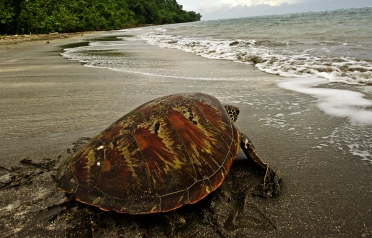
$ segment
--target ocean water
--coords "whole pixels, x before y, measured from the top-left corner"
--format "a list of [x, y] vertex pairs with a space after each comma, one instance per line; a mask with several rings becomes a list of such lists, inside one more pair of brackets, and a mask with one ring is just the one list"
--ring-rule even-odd
[[121, 36], [124, 32], [133, 35], [133, 41], [143, 40], [150, 44], [165, 48], [176, 49], [212, 59], [220, 59], [255, 65], [256, 68], [267, 73], [288, 77], [315, 77], [324, 78], [331, 82], [340, 82], [350, 84], [372, 85], [372, 7], [366, 8], [289, 14], [209, 21], [131, 29], [111, 33], [105, 38], [101, 38], [91, 42], [89, 47], [83, 47], [68, 50], [62, 54], [68, 58], [83, 61], [92, 66], [115, 68], [125, 67], [125, 63], [116, 57], [104, 58], [102, 52], [100, 55], [94, 54], [100, 50], [112, 53], [124, 50], [130, 37], [127, 35]]
[[152, 44], [167, 48], [178, 49], [212, 59], [223, 59], [252, 64], [262, 71], [283, 76], [298, 77], [314, 76], [328, 79], [331, 82], [340, 82], [352, 84], [372, 84], [372, 8], [363, 8], [361, 9], [354, 9], [266, 16], [201, 22], [183, 25], [160, 27], [139, 36]]
[[[195, 55], [212, 60], [226, 60], [241, 64], [253, 65], [256, 69], [266, 73], [281, 76], [276, 86], [289, 90], [309, 95], [314, 98], [319, 109], [332, 116], [349, 119], [343, 128], [334, 128], [330, 134], [317, 139], [322, 140], [314, 149], [321, 149], [327, 146], [335, 146], [343, 150], [347, 147], [348, 151], [372, 163], [372, 7], [366, 8], [300, 13], [198, 22], [138, 28], [109, 32], [89, 39], [88, 45], [65, 49], [62, 55], [66, 58], [83, 62], [86, 66], [107, 68], [113, 70], [155, 77], [170, 77], [185, 80], [238, 80], [243, 81], [248, 79], [241, 75], [235, 75], [233, 70], [211, 74], [204, 72], [193, 72], [188, 68], [171, 70], [166, 66], [171, 63], [166, 60], [158, 61], [140, 58], [134, 53], [156, 48], [161, 51], [171, 50]], [[296, 136], [297, 125], [292, 125], [288, 118], [300, 115], [303, 111], [295, 111], [302, 107], [294, 102], [287, 108], [279, 101], [274, 103], [285, 111], [289, 111], [288, 116], [283, 113], [271, 114], [259, 119], [266, 126], [274, 127], [281, 130], [292, 131]], [[260, 106], [266, 108], [271, 106], [270, 102], [265, 103], [256, 101], [246, 102], [241, 98], [230, 98], [230, 101], [255, 107]], [[312, 135], [320, 128], [309, 128], [308, 134]], [[344, 85], [341, 89], [331, 85]]]

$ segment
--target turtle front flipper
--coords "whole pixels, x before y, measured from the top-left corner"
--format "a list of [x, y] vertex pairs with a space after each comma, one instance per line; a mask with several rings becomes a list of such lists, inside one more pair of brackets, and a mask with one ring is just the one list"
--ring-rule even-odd
[[259, 157], [255, 151], [254, 145], [253, 144], [249, 138], [245, 135], [241, 133], [241, 147], [246, 156], [250, 159], [265, 171], [265, 174], [263, 184], [262, 192], [258, 194], [264, 197], [271, 197], [279, 195], [280, 191], [280, 184], [282, 179], [279, 171], [273, 171], [268, 164], [262, 161]]

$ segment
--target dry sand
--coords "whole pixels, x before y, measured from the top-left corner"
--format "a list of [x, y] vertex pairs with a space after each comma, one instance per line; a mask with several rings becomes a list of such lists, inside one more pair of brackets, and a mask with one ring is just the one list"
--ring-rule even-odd
[[[347, 123], [346, 119], [330, 117], [317, 109], [315, 101], [312, 97], [278, 88], [275, 82], [281, 78], [262, 73], [249, 66], [227, 62], [198, 59], [199, 65], [191, 65], [196, 56], [181, 53], [177, 65], [187, 64], [193, 67], [246, 70], [248, 82], [204, 81], [185, 81], [170, 78], [164, 79], [86, 67], [79, 63], [62, 58], [59, 54], [66, 44], [76, 43], [81, 34], [72, 38], [24, 43], [15, 46], [0, 43], [0, 126], [1, 138], [0, 177], [3, 185], [0, 194], [3, 199], [0, 203], [0, 236], [5, 237], [69, 236], [102, 235], [109, 237], [114, 229], [116, 234], [136, 234], [140, 237], [168, 236], [221, 237], [327, 237], [372, 237], [372, 166], [362, 161], [345, 150], [340, 150], [331, 146], [316, 149], [320, 142], [315, 139], [328, 135], [336, 128], [341, 128]], [[159, 216], [139, 217], [133, 218], [126, 215], [109, 215], [76, 203], [67, 203], [62, 193], [55, 189], [50, 177], [58, 160], [67, 159], [66, 148], [71, 147], [71, 143], [84, 136], [91, 137], [136, 106], [158, 96], [174, 93], [200, 91], [213, 94], [220, 98], [232, 93], [244, 96], [253, 104], [242, 104], [238, 127], [250, 136], [262, 158], [283, 173], [282, 193], [279, 197], [270, 199], [252, 196], [248, 192], [237, 199], [242, 202], [233, 202], [231, 192], [240, 182], [236, 179], [245, 179], [242, 170], [247, 164], [240, 162], [232, 169], [230, 179], [223, 188], [194, 208]], [[268, 121], [261, 120], [268, 114], [276, 115], [278, 106], [287, 102], [297, 102], [303, 112], [290, 120], [299, 126], [296, 134], [270, 126]], [[306, 128], [318, 128], [310, 136]], [[253, 101], [266, 102], [267, 108]], [[9, 169], [19, 165], [20, 160], [24, 160], [18, 168]], [[18, 185], [8, 186], [18, 180]], [[34, 223], [42, 224], [37, 229]], [[133, 227], [130, 232], [124, 227]], [[214, 211], [214, 215], [207, 212]]]

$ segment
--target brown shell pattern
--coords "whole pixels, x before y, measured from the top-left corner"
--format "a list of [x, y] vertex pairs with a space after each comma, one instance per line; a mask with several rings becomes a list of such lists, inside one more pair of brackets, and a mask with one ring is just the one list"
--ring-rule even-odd
[[194, 94], [177, 94], [155, 99], [135, 109], [120, 119], [94, 138], [86, 145], [69, 158], [61, 167], [58, 177], [58, 187], [69, 193], [74, 193], [78, 201], [98, 207], [103, 210], [113, 210], [120, 213], [142, 214], [169, 211], [186, 204], [197, 202], [221, 185], [239, 149], [239, 133], [228, 116], [224, 108], [217, 99], [207, 94], [196, 93]]

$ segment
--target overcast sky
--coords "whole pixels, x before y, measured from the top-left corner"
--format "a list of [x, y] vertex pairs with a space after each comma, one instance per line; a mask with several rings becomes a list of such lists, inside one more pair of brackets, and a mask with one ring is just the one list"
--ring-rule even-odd
[[210, 20], [228, 18], [233, 18], [253, 16], [278, 14], [311, 11], [328, 10], [346, 8], [355, 8], [372, 6], [372, 0], [177, 0], [178, 4], [183, 5], [183, 10], [194, 11], [203, 15], [202, 20]]

